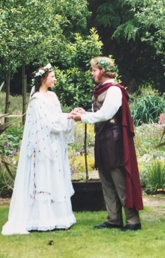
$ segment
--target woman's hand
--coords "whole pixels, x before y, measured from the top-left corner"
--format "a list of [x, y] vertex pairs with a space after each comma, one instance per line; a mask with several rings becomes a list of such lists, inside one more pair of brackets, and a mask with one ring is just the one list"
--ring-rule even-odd
[[77, 107], [79, 108], [74, 108], [74, 110], [72, 111], [77, 112], [81, 114], [85, 114], [86, 112], [83, 108]]
[[67, 114], [67, 118], [69, 119], [73, 118], [72, 112], [74, 111], [71, 111], [71, 112]]
[[[80, 121], [81, 119], [80, 117], [80, 120], [75, 120], [76, 117], [79, 116], [81, 117], [81, 113], [75, 111], [71, 111], [71, 112], [67, 114], [67, 118], [70, 119], [72, 118], [76, 121]], [[78, 119], [78, 118], [77, 117], [77, 119]]]
[[81, 121], [81, 115], [86, 113], [86, 111], [84, 109], [80, 108], [74, 108], [74, 110], [69, 113], [68, 114], [67, 118], [70, 119], [72, 118], [76, 121]]

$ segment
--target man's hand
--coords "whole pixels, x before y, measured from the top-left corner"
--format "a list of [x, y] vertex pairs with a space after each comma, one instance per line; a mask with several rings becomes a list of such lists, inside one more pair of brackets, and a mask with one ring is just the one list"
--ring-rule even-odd
[[83, 108], [79, 107], [78, 108], [74, 108], [74, 110], [72, 111], [80, 113], [81, 114], [85, 114], [86, 112]]
[[73, 111], [71, 112], [72, 118], [76, 121], [81, 121], [81, 113]]
[[76, 121], [81, 121], [81, 114], [76, 113], [78, 114], [74, 115], [73, 114], [73, 119]]
[[81, 113], [73, 111], [72, 110], [69, 114], [68, 112], [67, 118], [70, 119], [72, 118], [76, 121], [81, 121]]

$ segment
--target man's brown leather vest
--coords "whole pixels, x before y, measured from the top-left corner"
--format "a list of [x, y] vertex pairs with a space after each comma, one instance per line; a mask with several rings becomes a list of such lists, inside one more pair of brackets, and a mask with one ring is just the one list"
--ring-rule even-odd
[[[122, 116], [121, 109], [122, 108], [120, 108], [113, 118], [109, 120], [108, 121], [95, 123], [94, 127], [95, 129], [95, 134], [99, 134], [102, 130], [105, 125], [109, 123], [113, 123], [118, 120], [119, 123], [121, 123]], [[93, 111], [95, 112], [99, 110], [102, 106], [106, 96], [107, 92], [108, 91], [105, 91], [96, 98], [93, 95], [92, 97]]]
[[[109, 121], [95, 123], [95, 135], [96, 133], [95, 140], [95, 167], [98, 168], [102, 167], [107, 168], [114, 168], [118, 166], [123, 166], [124, 164], [123, 140], [122, 131], [122, 107], [120, 107], [118, 111], [112, 119], [108, 120]], [[94, 96], [92, 97], [93, 109], [94, 112], [98, 111], [102, 106], [104, 102], [107, 92], [108, 91], [105, 91], [96, 98]]]

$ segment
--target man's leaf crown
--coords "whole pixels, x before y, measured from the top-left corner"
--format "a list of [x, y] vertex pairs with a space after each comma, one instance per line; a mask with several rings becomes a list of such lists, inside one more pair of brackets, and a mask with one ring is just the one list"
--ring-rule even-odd
[[115, 72], [118, 73], [119, 71], [118, 72], [118, 67], [116, 64], [113, 68], [111, 67], [110, 67], [109, 63], [105, 61], [102, 59], [101, 60], [96, 62], [96, 65], [98, 65], [111, 72]]

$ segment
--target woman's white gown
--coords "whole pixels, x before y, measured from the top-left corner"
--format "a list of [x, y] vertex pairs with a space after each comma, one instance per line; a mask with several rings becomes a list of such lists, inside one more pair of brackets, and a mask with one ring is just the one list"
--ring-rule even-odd
[[28, 234], [28, 231], [33, 230], [39, 230], [44, 231], [51, 230], [55, 228], [65, 228], [69, 227], [76, 222], [75, 216], [72, 212], [71, 200], [70, 199], [74, 192], [71, 181], [71, 176], [68, 157], [68, 148], [67, 143], [73, 141], [73, 123], [72, 119], [67, 119], [67, 114], [61, 112], [60, 104], [54, 92], [49, 92], [52, 96], [56, 98], [56, 102], [52, 102], [45, 97], [42, 93], [35, 93], [31, 99], [28, 106], [25, 127], [24, 131], [15, 183], [9, 211], [8, 222], [2, 227], [2, 235], [19, 234]]

